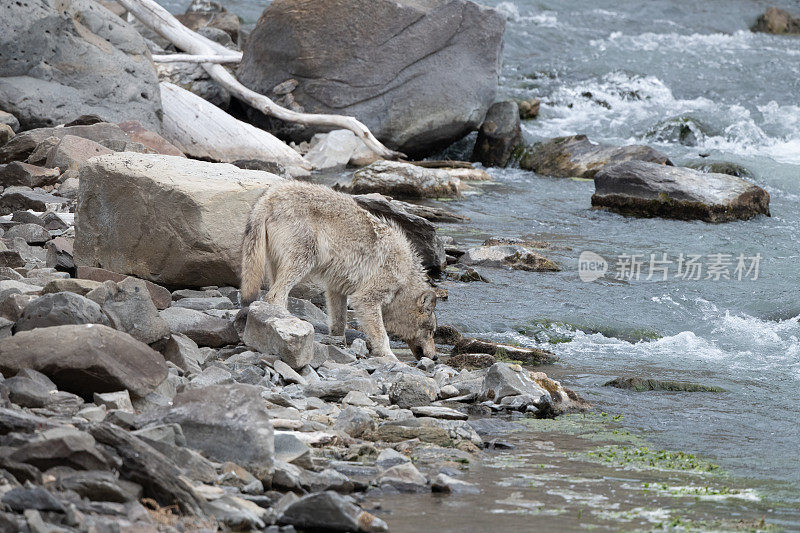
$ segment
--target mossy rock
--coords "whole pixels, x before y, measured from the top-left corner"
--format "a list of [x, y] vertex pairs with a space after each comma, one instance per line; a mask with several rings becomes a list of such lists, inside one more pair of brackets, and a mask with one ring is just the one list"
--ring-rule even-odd
[[632, 377], [619, 377], [604, 384], [604, 386], [608, 386], [623, 389], [631, 390], [639, 392], [650, 391], [694, 392], [725, 392], [725, 389], [715, 386], [699, 384], [690, 382], [670, 381]]

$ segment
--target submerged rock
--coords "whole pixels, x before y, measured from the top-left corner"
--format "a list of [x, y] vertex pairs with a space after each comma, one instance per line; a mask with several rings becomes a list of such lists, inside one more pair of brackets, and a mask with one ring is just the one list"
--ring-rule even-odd
[[530, 347], [522, 347], [471, 338], [461, 338], [455, 344], [452, 352], [454, 356], [460, 354], [489, 354], [497, 358], [506, 359], [528, 364], [537, 364], [552, 363], [558, 359], [552, 352], [538, 348]]
[[[278, 86], [292, 79], [294, 86], [280, 90], [280, 96], [306, 112], [343, 114], [357, 117], [387, 146], [415, 156], [431, 153], [452, 143], [478, 127], [495, 98], [500, 68], [504, 17], [494, 10], [463, 0], [441, 3], [383, 0], [311, 0], [289, 1], [272, 2], [265, 10], [247, 42], [237, 76], [249, 88], [268, 95]], [[297, 139], [311, 137], [307, 131], [291, 126], [285, 133], [293, 134]], [[264, 122], [264, 116], [253, 110], [250, 119]], [[273, 120], [268, 125], [279, 127]]]
[[592, 198], [592, 206], [610, 209], [625, 215], [670, 218], [685, 220], [697, 219], [709, 222], [724, 222], [741, 219], [748, 219], [761, 214], [769, 216], [769, 192], [743, 179], [725, 174], [708, 174], [685, 168], [672, 167], [638, 161], [630, 161], [604, 169], [595, 176], [595, 192]]
[[619, 377], [605, 383], [604, 386], [608, 386], [622, 389], [633, 390], [637, 392], [650, 391], [700, 392], [726, 392], [720, 387], [689, 382], [660, 380], [649, 378], [627, 377]]
[[755, 32], [762, 32], [776, 34], [800, 34], [800, 17], [792, 15], [786, 11], [773, 6], [766, 9], [765, 13], [759, 16], [755, 24], [750, 29]]
[[560, 271], [558, 265], [524, 245], [512, 243], [500, 243], [498, 244], [487, 244], [469, 249], [459, 258], [459, 262], [466, 265], [478, 265], [499, 267], [503, 266], [518, 270], [539, 272]]
[[563, 177], [593, 178], [602, 168], [631, 160], [645, 161], [662, 165], [672, 165], [671, 161], [663, 154], [647, 146], [635, 145], [621, 147], [592, 143], [584, 134], [575, 136], [555, 138], [533, 146], [524, 150], [520, 158], [520, 167], [546, 176]]

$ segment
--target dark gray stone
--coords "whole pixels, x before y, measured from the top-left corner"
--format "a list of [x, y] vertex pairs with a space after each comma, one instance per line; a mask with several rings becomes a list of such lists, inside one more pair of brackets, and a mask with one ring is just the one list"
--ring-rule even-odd
[[166, 320], [172, 333], [180, 333], [185, 335], [201, 346], [217, 347], [239, 343], [239, 336], [230, 321], [209, 315], [200, 311], [176, 307], [171, 307], [160, 312], [161, 316]]
[[278, 519], [278, 523], [291, 525], [300, 530], [375, 532], [381, 532], [388, 531], [388, 527], [384, 521], [364, 511], [355, 504], [352, 499], [332, 491], [327, 491], [319, 493], [307, 495], [288, 505]]
[[167, 321], [160, 315], [151, 297], [147, 286], [143, 280], [132, 277], [128, 277], [118, 283], [109, 280], [87, 294], [87, 298], [99, 304], [114, 328], [127, 333], [139, 341], [150, 344], [170, 336], [170, 327]]
[[438, 276], [444, 267], [446, 257], [443, 243], [437, 234], [435, 225], [422, 217], [412, 214], [402, 207], [398, 202], [392, 201], [377, 193], [363, 195], [357, 195], [353, 197], [359, 205], [376, 216], [392, 221], [398, 224], [421, 259], [424, 267], [432, 276]]
[[518, 105], [512, 101], [494, 103], [489, 109], [483, 122], [478, 131], [478, 135], [471, 159], [481, 163], [485, 166], [494, 167], [505, 167], [511, 160], [514, 150], [523, 143]]
[[70, 292], [59, 292], [44, 295], [30, 302], [25, 308], [15, 327], [15, 332], [27, 331], [37, 328], [66, 325], [89, 324], [103, 324], [108, 325], [108, 321], [98, 304], [83, 296]]
[[144, 396], [156, 388], [167, 377], [167, 367], [162, 355], [127, 334], [102, 325], [66, 325], [43, 328], [19, 333], [11, 337], [0, 340], [0, 371], [5, 375], [13, 375], [24, 368], [31, 368], [41, 372], [53, 380], [59, 388], [91, 399], [93, 392], [111, 392], [127, 389], [134, 396]]
[[173, 408], [161, 419], [162, 423], [178, 423], [181, 427], [188, 447], [200, 450], [209, 458], [219, 461], [230, 461], [245, 467], [258, 477], [264, 477], [271, 468], [274, 456], [273, 428], [270, 420], [270, 416], [260, 395], [260, 388], [248, 385], [235, 384], [231, 385], [216, 385], [182, 392], [175, 397]]

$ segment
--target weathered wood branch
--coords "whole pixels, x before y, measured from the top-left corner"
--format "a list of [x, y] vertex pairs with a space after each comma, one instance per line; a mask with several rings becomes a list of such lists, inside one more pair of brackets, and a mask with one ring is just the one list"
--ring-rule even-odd
[[213, 63], [217, 64], [228, 63], [239, 63], [242, 59], [242, 53], [235, 54], [232, 51], [230, 55], [203, 55], [181, 54], [152, 55], [152, 61], [159, 63], [185, 62], [192, 63]]
[[[203, 67], [215, 81], [224, 87], [232, 94], [266, 115], [290, 122], [306, 125], [329, 127], [333, 129], [349, 129], [375, 153], [386, 159], [397, 159], [405, 157], [401, 153], [391, 150], [378, 141], [366, 126], [353, 117], [338, 115], [300, 113], [281, 107], [265, 96], [249, 89], [240, 83], [231, 73], [219, 64], [202, 63]], [[192, 31], [183, 25], [165, 9], [153, 0], [119, 0], [119, 3], [144, 24], [185, 52], [195, 55], [230, 55], [230, 50]]]

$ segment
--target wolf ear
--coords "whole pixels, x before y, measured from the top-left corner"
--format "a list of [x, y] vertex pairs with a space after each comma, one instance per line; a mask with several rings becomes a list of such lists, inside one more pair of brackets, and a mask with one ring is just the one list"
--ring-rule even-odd
[[436, 301], [436, 297], [435, 292], [431, 291], [426, 291], [418, 297], [418, 305], [427, 311], [432, 311], [435, 307]]

